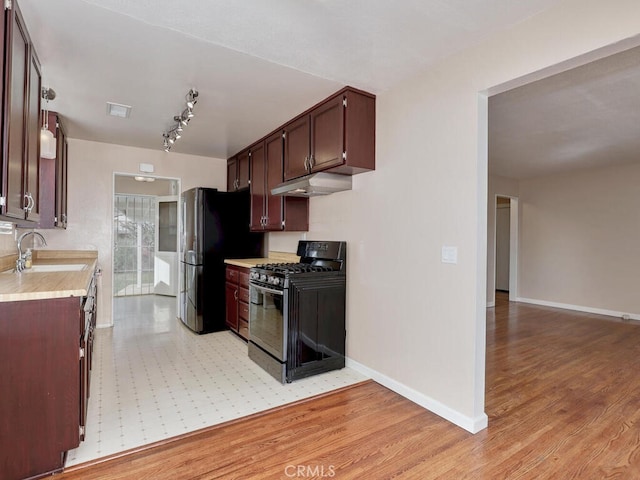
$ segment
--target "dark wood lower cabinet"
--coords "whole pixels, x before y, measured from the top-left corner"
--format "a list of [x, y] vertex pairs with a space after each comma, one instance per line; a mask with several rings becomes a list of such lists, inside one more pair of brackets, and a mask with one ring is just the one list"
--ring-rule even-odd
[[77, 447], [83, 438], [89, 388], [90, 354], [95, 323], [95, 300], [87, 308], [92, 291], [95, 299], [95, 286], [86, 297], [70, 297], [0, 303], [0, 478], [7, 480], [24, 479], [62, 470], [66, 452]]
[[249, 338], [249, 269], [233, 265], [227, 265], [226, 270], [226, 324], [229, 328], [247, 341]]

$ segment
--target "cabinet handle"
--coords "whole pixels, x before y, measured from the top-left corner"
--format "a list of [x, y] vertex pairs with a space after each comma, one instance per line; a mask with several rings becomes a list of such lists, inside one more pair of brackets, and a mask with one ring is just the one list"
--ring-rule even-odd
[[305, 156], [304, 163], [304, 165], [305, 171], [309, 171], [309, 156]]
[[24, 196], [26, 200], [26, 204], [24, 207], [24, 209], [26, 213], [30, 213], [32, 210], [35, 204], [35, 202], [31, 194], [32, 193], [27, 192]]
[[238, 300], [238, 290], [236, 290], [238, 289], [234, 290], [234, 299], [237, 300]]
[[313, 155], [311, 155], [309, 161], [309, 170], [311, 171], [313, 168], [315, 164], [315, 160]]

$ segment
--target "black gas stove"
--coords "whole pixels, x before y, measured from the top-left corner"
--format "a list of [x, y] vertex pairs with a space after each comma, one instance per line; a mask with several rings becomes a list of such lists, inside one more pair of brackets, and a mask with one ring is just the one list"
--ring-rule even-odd
[[346, 242], [314, 241], [300, 241], [298, 246], [297, 253], [300, 257], [300, 263], [274, 263], [257, 265], [250, 270], [250, 281], [256, 285], [267, 286], [279, 289], [283, 289], [288, 278], [295, 275], [325, 273], [333, 273], [337, 275], [344, 275], [346, 258]]
[[270, 374], [283, 383], [330, 370], [341, 368], [345, 366], [346, 242], [326, 241], [299, 241], [297, 254], [300, 258], [300, 263], [277, 263], [258, 265], [250, 270], [250, 287], [249, 356]]

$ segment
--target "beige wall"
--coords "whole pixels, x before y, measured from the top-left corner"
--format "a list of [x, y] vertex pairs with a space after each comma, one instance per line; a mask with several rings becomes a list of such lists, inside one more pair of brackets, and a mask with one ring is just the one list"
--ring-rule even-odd
[[637, 287], [640, 283], [640, 165], [587, 170], [568, 174], [520, 181], [521, 215], [519, 297], [530, 300], [564, 304], [578, 308], [602, 310], [616, 314], [630, 314], [640, 319], [640, 298]]
[[226, 160], [171, 153], [95, 142], [69, 139], [68, 209], [69, 224], [67, 230], [40, 230], [46, 237], [49, 247], [71, 249], [97, 249], [99, 253], [99, 262], [103, 271], [100, 287], [98, 325], [111, 325], [112, 319], [112, 230], [114, 173], [138, 173], [139, 163], [149, 163], [155, 166], [154, 176], [169, 178], [180, 178], [182, 191], [197, 186], [215, 187], [226, 191]]
[[0, 257], [7, 255], [17, 255], [17, 248], [15, 231], [15, 227], [12, 223], [2, 222], [7, 224], [12, 229], [11, 233], [5, 234], [0, 234]]
[[[478, 92], [502, 90], [501, 84], [640, 33], [640, 3], [635, 1], [576, 0], [567, 2], [481, 44], [438, 63], [423, 74], [407, 80], [377, 97], [377, 171], [354, 176], [354, 190], [311, 200], [310, 238], [346, 239], [349, 243], [347, 307], [347, 350], [351, 364], [369, 371], [376, 379], [469, 430], [476, 431], [484, 426], [484, 381], [487, 226], [486, 101]], [[458, 264], [440, 263], [441, 246], [458, 246]]]

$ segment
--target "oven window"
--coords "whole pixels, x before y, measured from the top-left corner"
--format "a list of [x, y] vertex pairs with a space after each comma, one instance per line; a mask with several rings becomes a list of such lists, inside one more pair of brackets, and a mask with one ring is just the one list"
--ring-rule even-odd
[[252, 285], [250, 312], [250, 339], [281, 361], [285, 361], [284, 340], [283, 296], [264, 291]]

